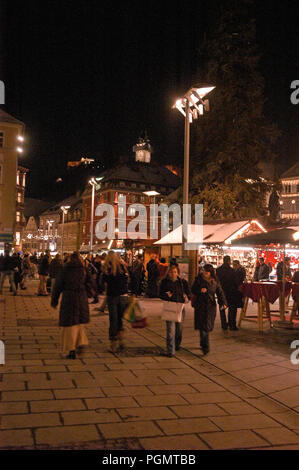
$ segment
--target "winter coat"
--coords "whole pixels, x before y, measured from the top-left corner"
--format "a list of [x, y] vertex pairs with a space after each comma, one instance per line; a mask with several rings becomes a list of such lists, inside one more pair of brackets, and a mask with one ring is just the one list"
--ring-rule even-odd
[[88, 323], [90, 320], [87, 290], [92, 290], [93, 286], [93, 283], [88, 272], [84, 268], [82, 264], [78, 261], [71, 261], [66, 263], [65, 263], [55, 282], [52, 296], [51, 305], [55, 307], [58, 305], [59, 296], [62, 292], [62, 298], [60, 306], [59, 326], [66, 327]]
[[38, 270], [38, 273], [41, 275], [47, 276], [49, 274], [50, 258], [49, 256], [45, 255], [44, 255], [40, 262]]
[[227, 301], [228, 302], [227, 306], [243, 307], [242, 296], [238, 289], [238, 285], [236, 272], [229, 264], [225, 263], [216, 269], [216, 273]]
[[237, 295], [236, 297], [237, 301], [235, 307], [239, 308], [243, 308], [244, 303], [244, 299], [243, 294], [239, 291], [239, 287], [244, 281], [246, 277], [246, 271], [244, 267], [242, 266], [240, 266], [235, 272], [236, 282], [238, 290], [237, 291]]
[[269, 268], [267, 264], [263, 263], [263, 264], [256, 266], [254, 273], [254, 281], [268, 280], [269, 278]]
[[29, 256], [25, 256], [27, 257], [24, 257], [22, 264], [22, 269], [25, 274], [28, 274], [30, 271], [30, 263]]
[[297, 283], [299, 283], [299, 270], [297, 270], [294, 274], [292, 280], [292, 282]]
[[148, 277], [147, 288], [147, 295], [152, 298], [158, 296], [158, 285], [159, 273], [158, 264], [155, 260], [151, 259], [147, 264]]
[[17, 262], [15, 258], [17, 258], [9, 255], [4, 255], [2, 259], [1, 266], [1, 271], [13, 271], [17, 266]]
[[[174, 283], [169, 277], [167, 277], [161, 280], [159, 296], [162, 300], [184, 303], [185, 301], [184, 295], [185, 293], [190, 300], [191, 295], [189, 286], [186, 280], [179, 277], [177, 279]], [[170, 298], [166, 292], [171, 292], [172, 296]]]
[[[195, 280], [192, 286], [191, 291], [193, 295], [192, 304], [194, 308], [194, 328], [197, 330], [202, 330], [208, 332], [212, 331], [214, 328], [214, 324], [216, 316], [216, 296], [217, 294], [217, 299], [220, 309], [223, 305], [227, 305], [226, 298], [219, 282], [213, 280], [209, 282], [205, 280], [200, 274]], [[200, 291], [204, 288], [208, 291], [204, 293]]]
[[128, 292], [128, 288], [129, 276], [125, 266], [121, 264], [120, 267], [120, 271], [117, 271], [116, 275], [112, 274], [110, 269], [106, 272], [104, 272], [103, 277], [103, 282], [107, 284], [107, 289], [106, 293], [107, 297], [117, 297], [127, 293]]
[[54, 258], [51, 262], [49, 268], [49, 274], [52, 279], [56, 279], [61, 271], [63, 267], [63, 265], [62, 261]]
[[[283, 280], [283, 262], [279, 262], [277, 266], [277, 280]], [[291, 280], [292, 276], [292, 272], [289, 266], [285, 264], [285, 278], [289, 277]]]

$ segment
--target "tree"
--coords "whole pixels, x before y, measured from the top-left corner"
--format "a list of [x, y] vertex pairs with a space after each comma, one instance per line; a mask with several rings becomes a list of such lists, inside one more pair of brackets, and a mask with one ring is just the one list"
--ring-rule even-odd
[[195, 155], [191, 156], [193, 175], [191, 186], [192, 202], [204, 203], [204, 215], [215, 218], [259, 216], [266, 213], [265, 194], [270, 189], [258, 165], [263, 161], [271, 162], [274, 157], [273, 146], [279, 134], [276, 126], [268, 123], [263, 115], [264, 95], [264, 81], [258, 69], [259, 58], [255, 42], [256, 31], [255, 22], [250, 13], [252, 2], [248, 0], [227, 0], [225, 4], [225, 11], [222, 12], [217, 30], [213, 32], [213, 37], [205, 41], [203, 49], [203, 73], [200, 81], [216, 85], [210, 96], [211, 110], [192, 124], [194, 131], [192, 146], [195, 150]]

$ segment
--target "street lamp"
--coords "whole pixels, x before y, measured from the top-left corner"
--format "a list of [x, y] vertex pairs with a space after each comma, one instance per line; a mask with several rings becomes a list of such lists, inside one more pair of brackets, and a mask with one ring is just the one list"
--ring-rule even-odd
[[150, 190], [152, 191], [145, 191], [142, 193], [150, 197], [152, 196], [154, 199], [154, 217], [153, 226], [153, 230], [155, 230], [155, 220], [156, 216], [155, 209], [155, 197], [159, 195], [160, 195], [160, 193], [154, 190]]
[[93, 251], [93, 234], [94, 216], [94, 204], [95, 194], [95, 190], [100, 188], [99, 182], [104, 178], [102, 177], [95, 178], [93, 177], [88, 181], [92, 188], [92, 192], [91, 211], [91, 215], [90, 234], [90, 253], [94, 252]]
[[[189, 198], [189, 164], [190, 142], [190, 125], [193, 121], [193, 119], [197, 119], [199, 115], [203, 115], [204, 111], [209, 112], [209, 101], [204, 99], [206, 95], [212, 91], [215, 87], [207, 84], [198, 84], [188, 90], [182, 98], [177, 99], [173, 107], [179, 110], [184, 115], [185, 119], [184, 151], [184, 169], [183, 192], [183, 205], [188, 204]], [[183, 219], [182, 253], [186, 257], [188, 256], [185, 247], [187, 243], [187, 230], [185, 217]]]
[[[48, 240], [50, 240], [50, 227], [52, 228], [52, 223], [55, 221], [53, 220], [47, 220], [48, 226]], [[48, 249], [50, 246], [50, 241], [48, 243]]]
[[61, 253], [63, 257], [63, 253], [64, 237], [64, 217], [67, 213], [70, 208], [70, 206], [61, 206], [62, 214], [62, 227], [61, 244]]

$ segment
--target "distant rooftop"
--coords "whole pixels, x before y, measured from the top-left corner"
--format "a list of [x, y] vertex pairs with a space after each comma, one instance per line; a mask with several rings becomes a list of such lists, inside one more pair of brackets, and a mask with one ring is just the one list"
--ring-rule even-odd
[[295, 164], [281, 175], [281, 178], [286, 178], [299, 177], [299, 162], [298, 162]]
[[24, 126], [24, 123], [21, 121], [15, 118], [9, 114], [4, 111], [4, 110], [0, 108], [0, 122], [6, 122], [15, 124], [19, 124]]

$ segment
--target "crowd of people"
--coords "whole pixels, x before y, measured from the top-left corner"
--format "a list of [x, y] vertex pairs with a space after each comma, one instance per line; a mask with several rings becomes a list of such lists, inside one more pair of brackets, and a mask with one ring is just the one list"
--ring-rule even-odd
[[[157, 254], [152, 254], [148, 263], [144, 265], [143, 255], [138, 255], [130, 267], [124, 259], [113, 251], [95, 256], [89, 254], [84, 258], [77, 252], [62, 255], [57, 254], [52, 260], [49, 249], [40, 256], [17, 253], [10, 255], [8, 250], [0, 258], [0, 293], [2, 293], [4, 282], [8, 278], [13, 295], [17, 295], [18, 289], [26, 289], [27, 278], [40, 278], [36, 295], [45, 296], [51, 294], [51, 306], [56, 309], [61, 295], [59, 325], [62, 329], [62, 349], [69, 359], [74, 358], [87, 347], [88, 343], [85, 326], [90, 321], [89, 303], [95, 304], [99, 303], [99, 295], [104, 294], [104, 299], [97, 310], [104, 311], [107, 307], [109, 316], [109, 329], [110, 351], [114, 353], [124, 348], [124, 338], [123, 315], [128, 303], [128, 292], [135, 298], [144, 295], [149, 298], [159, 298], [168, 304], [175, 303], [181, 316], [179, 321], [166, 321], [166, 355], [171, 358], [181, 346], [185, 313], [185, 304], [190, 301], [194, 311], [194, 329], [199, 331], [199, 342], [204, 355], [210, 351], [209, 334], [214, 328], [218, 301], [222, 330], [238, 331], [236, 323], [238, 309], [243, 307], [243, 299], [239, 287], [246, 278], [246, 271], [237, 259], [232, 262], [230, 256], [224, 256], [222, 265], [216, 269], [202, 258], [199, 259], [198, 274], [191, 286], [181, 275], [178, 261], [174, 257], [167, 262], [163, 257], [159, 260]], [[254, 280], [268, 280], [272, 268], [265, 263], [263, 258], [259, 258], [254, 274]], [[286, 279], [298, 282], [298, 271], [292, 279], [289, 258], [285, 258], [285, 266], [282, 261], [277, 267], [277, 279], [281, 279], [284, 271]]]

